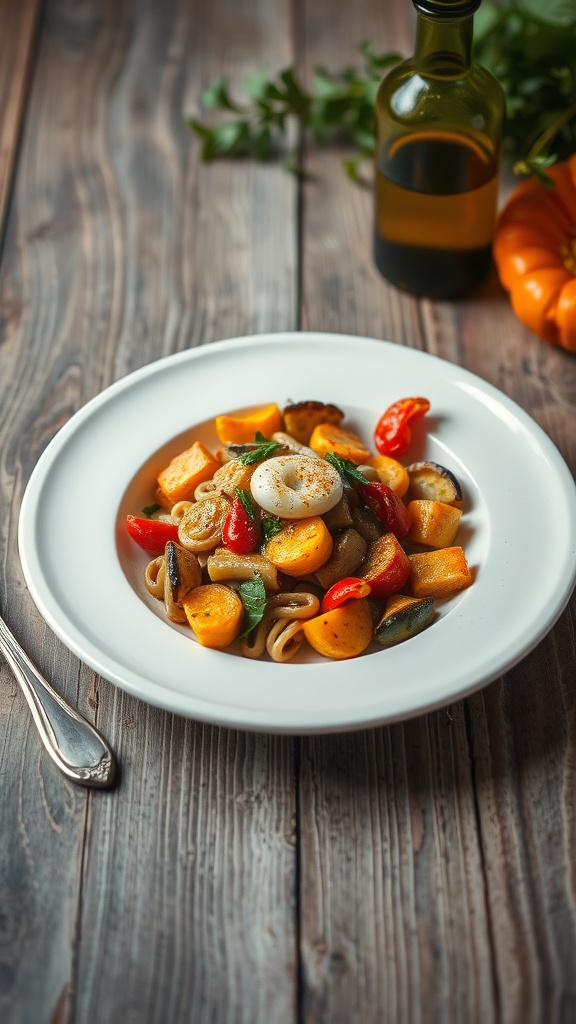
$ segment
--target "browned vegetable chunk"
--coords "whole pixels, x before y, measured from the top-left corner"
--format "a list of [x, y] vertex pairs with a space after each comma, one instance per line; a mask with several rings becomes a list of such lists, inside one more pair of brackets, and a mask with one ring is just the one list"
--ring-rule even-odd
[[469, 568], [462, 548], [458, 546], [409, 555], [410, 569], [410, 585], [413, 596], [421, 598], [440, 598], [465, 588], [472, 584], [472, 574]]
[[452, 472], [442, 465], [429, 461], [411, 464], [407, 469], [410, 483], [405, 498], [406, 502], [416, 499], [426, 499], [439, 501], [448, 504], [454, 504], [462, 501], [462, 491], [459, 481]]
[[308, 445], [312, 433], [316, 426], [322, 423], [340, 424], [344, 417], [344, 413], [336, 406], [316, 401], [304, 401], [287, 405], [282, 412], [286, 432], [302, 444]]

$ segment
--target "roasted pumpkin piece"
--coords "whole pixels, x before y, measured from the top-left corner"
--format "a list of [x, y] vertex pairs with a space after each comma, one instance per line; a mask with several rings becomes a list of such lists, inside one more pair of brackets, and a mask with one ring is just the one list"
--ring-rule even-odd
[[240, 632], [244, 617], [244, 609], [240, 597], [229, 587], [219, 584], [207, 584], [196, 588], [183, 601], [184, 612], [198, 642], [203, 646], [214, 649], [223, 649], [230, 645]]
[[405, 539], [413, 543], [425, 545], [436, 549], [449, 547], [455, 539], [459, 526], [462, 513], [460, 509], [446, 503], [427, 499], [416, 499], [408, 503], [407, 509], [410, 525]]
[[375, 639], [384, 646], [390, 646], [404, 641], [414, 636], [426, 628], [431, 622], [434, 616], [434, 604], [432, 598], [416, 598], [396, 594], [388, 600], [384, 614], [375, 629]]
[[267, 542], [265, 550], [266, 556], [281, 572], [293, 577], [304, 576], [317, 571], [329, 558], [333, 549], [332, 537], [320, 516], [290, 521]]
[[408, 556], [410, 567], [410, 586], [413, 596], [421, 598], [441, 598], [465, 588], [471, 584], [473, 579], [463, 550], [459, 545], [446, 548], [415, 554]]
[[312, 647], [323, 656], [334, 659], [345, 659], [359, 655], [368, 647], [372, 639], [373, 629], [372, 617], [366, 599], [348, 601], [332, 610], [302, 622], [302, 629], [306, 638]]
[[220, 415], [215, 418], [215, 429], [221, 444], [244, 444], [254, 441], [255, 435], [259, 432], [266, 437], [270, 437], [272, 433], [281, 429], [281, 417], [280, 408], [274, 403], [267, 405], [254, 410], [250, 413], [243, 416]]
[[282, 412], [285, 429], [287, 433], [301, 444], [308, 445], [310, 438], [315, 427], [322, 423], [340, 424], [344, 417], [344, 412], [334, 405], [310, 400], [287, 405]]
[[454, 474], [447, 468], [437, 463], [430, 461], [422, 461], [406, 467], [409, 477], [409, 485], [406, 495], [406, 502], [416, 499], [427, 499], [439, 501], [448, 504], [453, 504], [462, 501], [462, 491], [460, 483]]
[[173, 458], [167, 466], [158, 474], [158, 483], [161, 496], [170, 505], [191, 497], [199, 484], [211, 479], [220, 464], [213, 454], [200, 442], [196, 441], [193, 445]]
[[351, 431], [330, 423], [324, 422], [315, 427], [309, 441], [309, 447], [323, 458], [328, 452], [334, 452], [341, 458], [347, 459], [357, 465], [367, 462], [371, 454], [358, 435]]
[[410, 480], [407, 469], [396, 459], [382, 455], [370, 456], [366, 464], [376, 470], [379, 480], [389, 486], [398, 497], [403, 498], [408, 489]]

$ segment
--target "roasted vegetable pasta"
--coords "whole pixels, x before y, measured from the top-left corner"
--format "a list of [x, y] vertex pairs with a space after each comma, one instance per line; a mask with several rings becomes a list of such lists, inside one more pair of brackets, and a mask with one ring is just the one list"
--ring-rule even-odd
[[463, 488], [450, 469], [433, 462], [402, 463], [388, 453], [406, 451], [410, 441], [404, 410], [424, 416], [430, 405], [425, 398], [396, 401], [377, 421], [372, 447], [346, 425], [344, 413], [335, 405], [314, 401], [293, 403], [282, 409], [273, 402], [244, 416], [221, 414], [214, 422], [221, 448], [213, 453], [197, 440], [158, 473], [153, 510], [146, 517], [128, 516], [126, 524], [131, 537], [152, 556], [144, 572], [144, 582], [151, 597], [163, 602], [168, 620], [189, 625], [196, 640], [204, 646], [222, 650], [237, 641], [235, 649], [243, 657], [288, 662], [306, 643], [326, 658], [343, 659], [360, 655], [373, 643], [387, 646], [408, 640], [434, 622], [436, 602], [469, 586], [473, 579], [463, 548], [456, 543], [462, 514]]

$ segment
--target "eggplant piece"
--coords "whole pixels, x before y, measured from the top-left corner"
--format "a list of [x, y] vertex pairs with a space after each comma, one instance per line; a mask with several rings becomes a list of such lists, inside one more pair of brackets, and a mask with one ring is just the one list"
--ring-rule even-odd
[[367, 543], [357, 530], [351, 527], [343, 532], [335, 539], [332, 553], [327, 561], [314, 574], [314, 579], [326, 590], [340, 579], [353, 575], [363, 562], [367, 552]]
[[382, 646], [391, 646], [411, 638], [426, 628], [432, 621], [434, 614], [434, 604], [431, 598], [418, 599], [401, 595], [393, 595], [388, 602], [383, 616], [375, 630], [375, 638]]
[[165, 550], [165, 556], [164, 599], [167, 616], [174, 622], [186, 622], [186, 616], [182, 607], [183, 600], [190, 592], [201, 584], [202, 574], [198, 560], [194, 554], [172, 541], [168, 541]]
[[345, 529], [353, 525], [353, 519], [350, 510], [350, 504], [345, 490], [339, 502], [322, 517], [326, 525], [331, 532], [335, 530]]
[[403, 499], [407, 502], [416, 499], [428, 499], [450, 504], [462, 501], [462, 488], [456, 476], [447, 468], [437, 463], [430, 461], [422, 461], [406, 467], [410, 480], [408, 491]]
[[367, 542], [369, 544], [375, 541], [385, 533], [385, 530], [372, 511], [366, 506], [353, 505], [351, 502], [350, 509], [354, 527]]

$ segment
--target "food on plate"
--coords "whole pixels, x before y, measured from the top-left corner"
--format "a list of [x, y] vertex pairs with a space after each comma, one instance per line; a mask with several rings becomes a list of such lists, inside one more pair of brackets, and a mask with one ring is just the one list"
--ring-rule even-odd
[[374, 432], [374, 443], [379, 453], [385, 456], [394, 457], [402, 454], [408, 449], [411, 439], [413, 421], [423, 416], [429, 411], [430, 403], [426, 398], [418, 397], [400, 399], [388, 407], [379, 419]]
[[359, 656], [373, 644], [388, 647], [413, 638], [435, 620], [437, 602], [471, 585], [473, 576], [458, 540], [463, 498], [460, 482], [449, 468], [427, 460], [404, 465], [395, 456], [410, 446], [410, 421], [425, 415], [431, 405], [424, 398], [395, 401], [379, 419], [374, 435], [375, 454], [345, 418], [345, 413], [331, 403], [308, 401], [280, 407], [273, 402], [243, 414], [223, 414], [215, 418], [214, 429], [222, 448], [213, 453], [198, 440], [163, 467], [149, 489], [159, 503], [125, 519], [128, 535], [152, 557], [143, 571], [147, 593], [163, 602], [169, 621], [188, 626], [199, 644], [219, 651], [233, 645], [243, 657], [290, 661], [304, 644], [327, 658], [338, 660]]
[[340, 424], [344, 418], [344, 412], [332, 404], [327, 404], [317, 401], [303, 401], [285, 406], [282, 412], [285, 430], [293, 438], [302, 445], [308, 445], [312, 434], [315, 427], [321, 424]]

